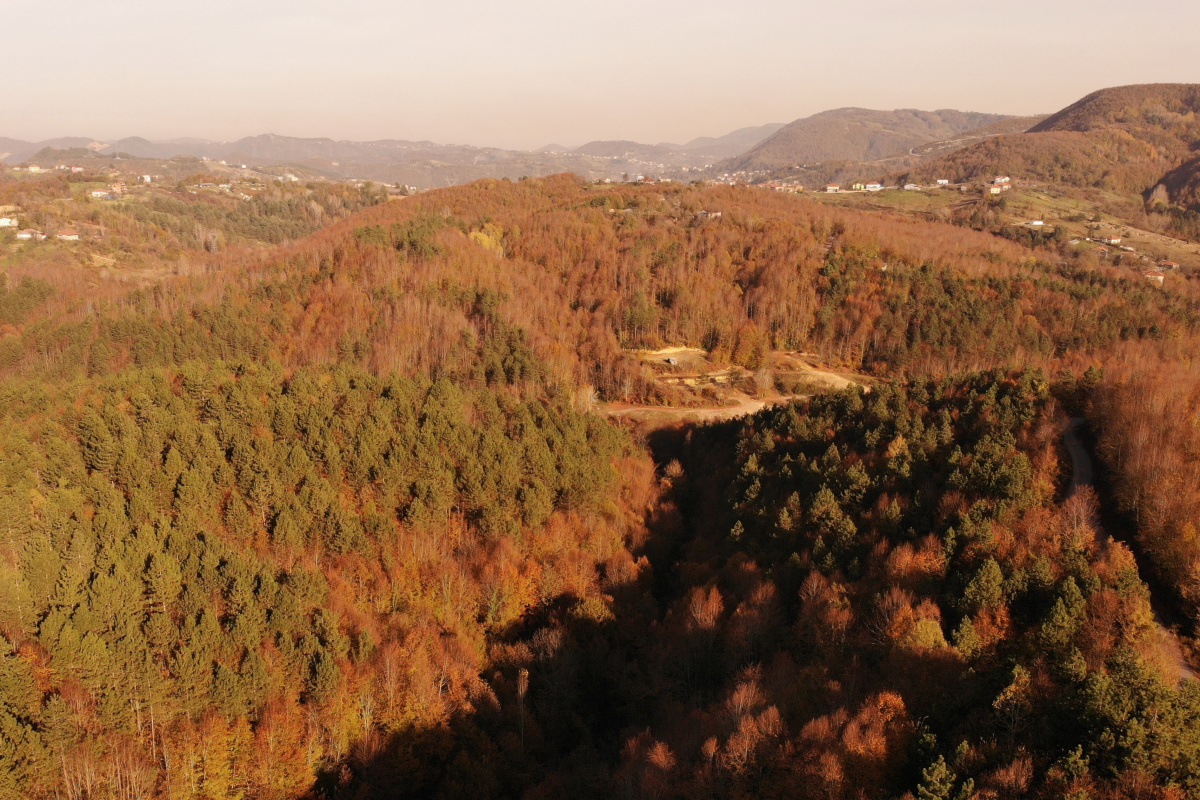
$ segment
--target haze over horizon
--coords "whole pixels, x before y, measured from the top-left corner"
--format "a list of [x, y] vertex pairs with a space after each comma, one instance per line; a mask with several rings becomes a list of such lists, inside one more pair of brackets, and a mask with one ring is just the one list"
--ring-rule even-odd
[[543, 0], [496, 5], [469, 0], [432, 4], [401, 3], [382, 9], [361, 0], [331, 6], [306, 0], [245, 3], [120, 0], [102, 7], [77, 0], [52, 0], [9, 8], [9, 63], [36, 65], [11, 86], [0, 119], [0, 135], [35, 140], [64, 136], [233, 139], [262, 133], [355, 140], [404, 139], [529, 149], [555, 142], [572, 146], [594, 139], [630, 139], [651, 143], [721, 135], [743, 126], [788, 121], [834, 107], [955, 109], [1024, 115], [1054, 111], [1099, 87], [1131, 83], [1200, 81], [1200, 57], [1188, 39], [1200, 24], [1200, 5], [1182, 0], [1153, 0], [1133, 8], [1116, 0], [1098, 0], [1085, 9], [1064, 0], [1008, 2], [1003, 11], [937, 0], [904, 4], [852, 0], [834, 8], [815, 3], [768, 0], [738, 4], [668, 0], [650, 5], [622, 0], [599, 9]]

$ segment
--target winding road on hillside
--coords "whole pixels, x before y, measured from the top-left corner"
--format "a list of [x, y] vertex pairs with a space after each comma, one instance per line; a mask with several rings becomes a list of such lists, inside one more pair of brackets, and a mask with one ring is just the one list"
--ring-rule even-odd
[[[1080, 433], [1085, 423], [1082, 418], [1072, 418], [1064, 428], [1063, 437], [1065, 446], [1072, 463], [1072, 476], [1069, 495], [1073, 495], [1082, 488], [1089, 487], [1096, 491], [1094, 463]], [[1177, 636], [1165, 626], [1158, 610], [1154, 609], [1153, 616], [1163, 657], [1173, 670], [1178, 681], [1200, 678], [1188, 664]], [[1107, 548], [1115, 537], [1105, 530], [1098, 515], [1091, 522], [1097, 534], [1097, 540], [1102, 548]], [[1156, 587], [1148, 583], [1152, 594], [1152, 607], [1159, 605], [1153, 596]], [[1139, 564], [1139, 573], [1143, 565]]]

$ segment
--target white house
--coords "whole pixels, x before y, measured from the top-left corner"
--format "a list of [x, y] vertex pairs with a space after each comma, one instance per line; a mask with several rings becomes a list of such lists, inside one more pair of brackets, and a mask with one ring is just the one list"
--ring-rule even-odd
[[825, 193], [838, 193], [840, 190], [840, 185], [830, 184], [825, 186]]
[[882, 184], [878, 183], [870, 183], [866, 185], [866, 191], [875, 192], [881, 191], [883, 188]]
[[78, 233], [69, 229], [63, 229], [56, 236], [57, 239], [63, 241], [78, 241], [80, 237]]
[[8, 217], [0, 217], [0, 228], [9, 228], [18, 227], [18, 221], [16, 218]]
[[919, 191], [920, 187], [917, 185], [912, 183], [904, 184], [904, 190], [909, 191]]
[[938, 186], [945, 186], [949, 185], [950, 181], [946, 179], [938, 179], [936, 182]]

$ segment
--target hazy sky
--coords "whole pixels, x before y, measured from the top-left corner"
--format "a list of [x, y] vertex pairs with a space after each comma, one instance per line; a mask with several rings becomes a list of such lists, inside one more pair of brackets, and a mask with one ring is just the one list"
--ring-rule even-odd
[[33, 140], [61, 136], [233, 139], [261, 133], [358, 139], [392, 138], [513, 147], [622, 138], [657, 143], [725, 133], [742, 126], [790, 120], [832, 107], [943, 108], [1021, 114], [1056, 110], [1098, 87], [1141, 82], [1200, 82], [1200, 0], [745, 0], [726, 2], [662, 0], [425, 0], [20, 0], [0, 0], [5, 80], [0, 95], [0, 135]]

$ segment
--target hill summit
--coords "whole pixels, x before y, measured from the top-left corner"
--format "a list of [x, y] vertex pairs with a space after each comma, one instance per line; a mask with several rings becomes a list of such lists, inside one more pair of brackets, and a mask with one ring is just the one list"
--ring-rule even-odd
[[1094, 92], [1062, 110], [1030, 129], [1030, 133], [1061, 131], [1085, 132], [1102, 129], [1120, 129], [1138, 137], [1168, 147], [1178, 144], [1189, 146], [1200, 139], [1200, 84], [1145, 84], [1109, 88]]

